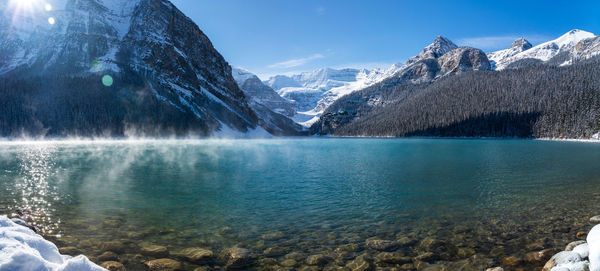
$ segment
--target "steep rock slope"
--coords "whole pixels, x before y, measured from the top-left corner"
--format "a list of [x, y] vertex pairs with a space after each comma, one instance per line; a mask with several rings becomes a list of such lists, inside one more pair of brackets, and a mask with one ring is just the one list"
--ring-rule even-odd
[[[48, 11], [36, 6], [33, 10], [25, 10], [17, 5], [5, 4], [5, 11], [0, 16], [0, 75], [4, 79], [2, 86], [13, 100], [4, 102], [10, 104], [21, 115], [2, 116], [0, 131], [3, 136], [23, 134], [57, 136], [74, 135], [94, 136], [101, 135], [210, 135], [222, 129], [232, 129], [241, 133], [257, 129], [258, 119], [247, 103], [245, 96], [233, 79], [230, 66], [214, 48], [207, 36], [187, 17], [167, 0], [138, 0], [126, 1], [104, 0], [51, 0], [52, 10]], [[14, 124], [17, 117], [24, 125]], [[24, 90], [19, 95], [17, 89]]]
[[237, 83], [248, 99], [249, 105], [259, 117], [259, 124], [272, 134], [277, 135], [298, 135], [302, 134], [302, 127], [288, 117], [293, 117], [296, 111], [294, 103], [279, 96], [273, 89], [266, 85], [255, 75], [243, 69], [235, 67], [232, 72], [233, 76]]

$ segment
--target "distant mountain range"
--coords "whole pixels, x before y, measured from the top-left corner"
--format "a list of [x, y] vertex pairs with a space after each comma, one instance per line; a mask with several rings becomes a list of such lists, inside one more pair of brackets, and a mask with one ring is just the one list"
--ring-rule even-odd
[[466, 47], [457, 47], [447, 39], [439, 37], [419, 55], [410, 59], [404, 69], [379, 83], [340, 98], [325, 110], [319, 120], [311, 128], [313, 133], [349, 136], [399, 136], [506, 137], [590, 138], [597, 137], [600, 130], [600, 76], [599, 46], [600, 38], [590, 33], [579, 30], [572, 30], [555, 40], [533, 47], [525, 39], [519, 39], [508, 49], [486, 54], [477, 49]]
[[[589, 102], [561, 96], [581, 91], [592, 101], [600, 83], [595, 75], [598, 66], [592, 65], [600, 52], [600, 38], [589, 32], [573, 30], [554, 40], [533, 47], [526, 39], [518, 39], [508, 49], [487, 53], [475, 48], [458, 46], [448, 39], [440, 36], [404, 64], [396, 64], [386, 69], [336, 69], [326, 68], [294, 75], [277, 75], [263, 82], [251, 72], [230, 66], [198, 27], [168, 0], [56, 0], [52, 11], [36, 10], [41, 14], [17, 13], [8, 0], [0, 3], [0, 74], [0, 136], [134, 136], [289, 135], [320, 134], [398, 136], [427, 134], [444, 135], [439, 129], [452, 126], [460, 136], [460, 123], [479, 124], [490, 116], [507, 125], [507, 118], [519, 121], [528, 120], [530, 131], [481, 133], [469, 132], [464, 135], [494, 135], [587, 137], [599, 129], [592, 119], [585, 124], [547, 119], [552, 111], [556, 118], [595, 118], [596, 105], [586, 108], [573, 104], [580, 113], [549, 110], [560, 107], [558, 97], [581, 105]], [[538, 99], [544, 106], [503, 100], [491, 92], [504, 93], [505, 98], [519, 92], [523, 95], [521, 102]], [[463, 97], [453, 105], [438, 105], [420, 99], [436, 100], [458, 90], [452, 98]], [[559, 82], [540, 90], [548, 82], [555, 82], [551, 75], [571, 83]], [[554, 128], [544, 131], [537, 126], [542, 120]], [[410, 109], [414, 101], [421, 101], [422, 108]], [[394, 121], [404, 123], [391, 125], [388, 116], [396, 116]], [[436, 107], [424, 111], [426, 104]], [[581, 130], [571, 133], [565, 131], [576, 128]], [[493, 81], [501, 86], [490, 87]], [[471, 109], [462, 106], [470, 103]]]

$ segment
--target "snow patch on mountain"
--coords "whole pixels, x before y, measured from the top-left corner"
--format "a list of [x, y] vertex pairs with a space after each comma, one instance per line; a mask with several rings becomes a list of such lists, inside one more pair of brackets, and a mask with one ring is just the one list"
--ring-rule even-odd
[[493, 70], [495, 70], [499, 67], [504, 67], [508, 64], [505, 62], [512, 57], [516, 55], [533, 47], [530, 42], [523, 38], [520, 38], [513, 42], [513, 44], [507, 49], [497, 51], [493, 52], [487, 54], [488, 58], [490, 61]]
[[298, 112], [293, 118], [296, 122], [306, 127], [308, 127], [318, 120], [322, 112], [337, 99], [343, 96], [372, 85], [392, 76], [403, 69], [404, 65], [396, 64], [387, 69], [375, 69], [371, 70], [363, 69], [340, 69], [324, 68], [312, 71], [289, 76], [283, 75], [277, 75], [264, 82], [283, 97], [296, 102]]
[[583, 40], [590, 39], [596, 36], [592, 33], [581, 30], [575, 29], [568, 32], [556, 39], [543, 43], [514, 55], [506, 54], [504, 58], [500, 57], [503, 53], [503, 51], [494, 52], [487, 55], [496, 62], [496, 70], [500, 70], [504, 69], [510, 64], [523, 59], [535, 59], [543, 61], [547, 61], [558, 55], [559, 53], [566, 52], [572, 52], [575, 48], [577, 44]]

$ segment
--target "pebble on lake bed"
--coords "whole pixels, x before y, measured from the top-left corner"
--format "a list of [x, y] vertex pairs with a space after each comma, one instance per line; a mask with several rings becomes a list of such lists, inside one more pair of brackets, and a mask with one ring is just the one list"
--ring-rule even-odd
[[149, 261], [144, 263], [148, 268], [151, 271], [173, 271], [180, 270], [182, 266], [180, 262], [170, 259], [162, 258], [164, 259], [160, 259]]

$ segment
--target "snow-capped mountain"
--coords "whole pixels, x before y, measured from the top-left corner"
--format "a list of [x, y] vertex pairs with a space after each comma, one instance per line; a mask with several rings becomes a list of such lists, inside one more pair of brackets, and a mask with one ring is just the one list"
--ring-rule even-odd
[[266, 85], [255, 75], [244, 69], [235, 66], [232, 70], [232, 74], [237, 83], [246, 96], [249, 104], [259, 118], [259, 124], [269, 132], [275, 135], [297, 135], [301, 133], [302, 127], [289, 118], [294, 116], [296, 112], [294, 103], [281, 97], [273, 89]]
[[298, 113], [292, 118], [297, 122], [305, 126], [309, 126], [316, 121], [325, 108], [326, 108], [337, 99], [342, 96], [367, 87], [383, 80], [391, 76], [402, 69], [401, 65], [396, 64], [387, 69], [375, 69], [371, 70], [363, 69], [340, 69], [324, 68], [309, 72], [292, 75], [280, 75], [274, 76], [269, 79], [265, 83], [276, 91], [283, 97], [295, 102]]
[[[510, 65], [519, 61], [530, 60], [535, 60], [545, 62], [550, 60], [560, 54], [573, 54], [579, 42], [596, 37], [593, 33], [575, 29], [568, 32], [556, 39], [538, 45], [530, 48], [526, 49], [527, 46], [518, 48], [511, 48], [495, 52], [489, 53], [488, 57], [494, 61], [496, 70], [501, 70], [506, 68]], [[564, 64], [569, 64], [571, 61], [565, 59]], [[521, 53], [517, 51], [522, 50]]]
[[520, 53], [533, 47], [530, 42], [523, 38], [521, 38], [514, 41], [512, 45], [507, 49], [497, 51], [493, 52], [487, 54], [489, 60], [494, 70], [500, 67], [504, 67], [507, 65], [506, 61], [510, 61], [510, 58]]
[[[0, 76], [11, 80], [28, 79], [28, 83], [40, 81], [39, 87], [32, 83], [27, 93], [38, 108], [22, 104], [23, 97], [15, 97], [14, 103], [21, 107], [27, 123], [32, 123], [28, 132], [61, 135], [73, 133], [80, 135], [119, 135], [131, 132], [135, 134], [188, 134], [209, 135], [220, 130], [244, 132], [260, 129], [256, 115], [247, 103], [245, 96], [232, 77], [231, 68], [196, 24], [167, 0], [50, 0], [46, 1], [33, 1], [31, 7], [19, 1], [0, 1]], [[73, 119], [55, 116], [64, 115], [64, 111], [73, 113]], [[8, 129], [0, 134], [12, 134], [14, 130]], [[56, 100], [56, 104], [48, 102]]]
[[428, 59], [435, 59], [440, 57], [449, 51], [458, 47], [458, 46], [448, 39], [441, 36], [435, 38], [434, 42], [424, 48], [422, 52], [415, 56], [409, 59], [406, 63], [407, 66], [415, 63], [421, 60]]

